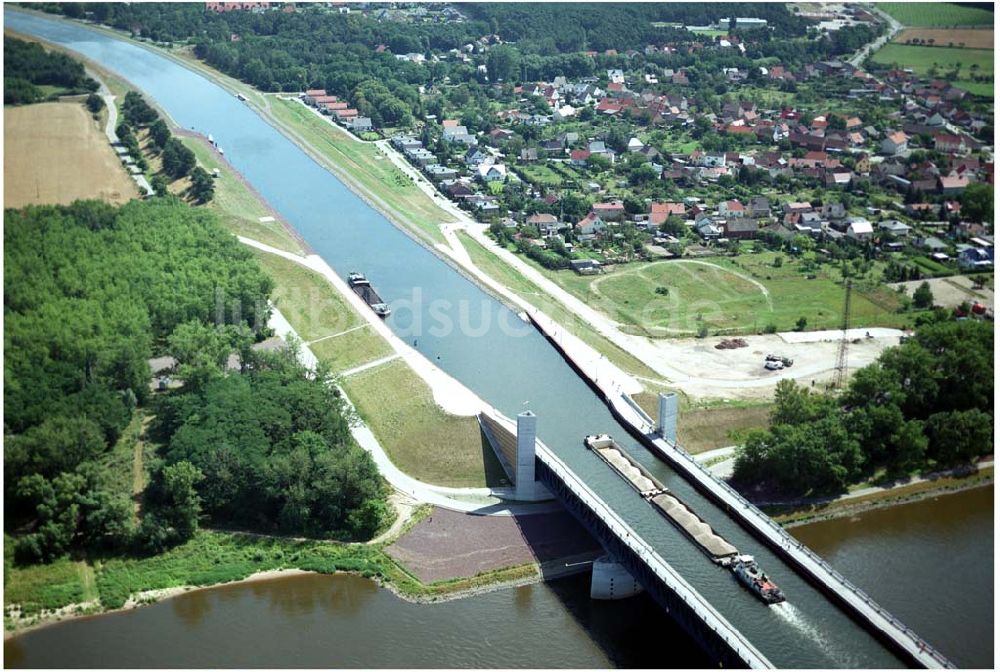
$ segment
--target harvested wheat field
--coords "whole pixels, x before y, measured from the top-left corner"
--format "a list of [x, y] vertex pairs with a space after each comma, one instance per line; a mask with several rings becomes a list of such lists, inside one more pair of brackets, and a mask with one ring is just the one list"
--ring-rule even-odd
[[994, 49], [994, 31], [990, 29], [909, 28], [900, 32], [892, 41], [902, 44], [916, 44], [943, 47], [952, 47], [976, 49]]
[[67, 204], [77, 199], [94, 198], [120, 204], [138, 195], [137, 186], [127, 174], [102, 131], [80, 103], [55, 102], [4, 108], [4, 207], [20, 207], [31, 204]]

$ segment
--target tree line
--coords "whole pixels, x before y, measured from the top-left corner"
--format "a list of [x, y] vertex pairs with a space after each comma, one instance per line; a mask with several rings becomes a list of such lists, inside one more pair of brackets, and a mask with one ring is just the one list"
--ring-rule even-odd
[[4, 36], [4, 105], [19, 105], [35, 103], [48, 98], [40, 87], [45, 85], [63, 88], [66, 94], [95, 92], [99, 86], [96, 81], [86, 75], [83, 65], [62, 53], [46, 51], [40, 44]]
[[737, 453], [733, 481], [747, 485], [761, 485], [788, 496], [842, 492], [849, 485], [881, 472], [894, 477], [931, 467], [940, 468], [964, 464], [993, 451], [993, 324], [974, 320], [953, 321], [944, 312], [917, 329], [911, 340], [883, 352], [876, 362], [857, 371], [847, 388], [838, 395], [817, 394], [789, 379], [778, 383], [769, 429], [751, 431]]
[[[748, 3], [651, 4], [637, 3], [589, 4], [527, 4], [487, 3], [460, 6], [472, 20], [459, 23], [404, 23], [374, 20], [355, 13], [343, 15], [320, 8], [297, 6], [295, 12], [206, 12], [201, 5], [185, 3], [50, 3], [40, 8], [76, 16], [84, 16], [156, 41], [193, 43], [196, 55], [215, 68], [265, 91], [297, 91], [320, 87], [348, 102], [377, 126], [404, 127], [434, 110], [425, 107], [418, 88], [444, 83], [470, 85], [484, 82], [476, 63], [486, 64], [489, 81], [520, 82], [564, 76], [575, 78], [601, 73], [606, 68], [640, 69], [662, 67], [689, 67], [694, 85], [701, 81], [724, 87], [717, 77], [721, 65], [747, 64], [734, 50], [701, 50], [696, 54], [642, 53], [647, 44], [706, 42], [711, 39], [663, 23], [706, 24], [737, 16], [766, 18], [769, 28], [744, 32], [754, 42], [747, 55], [756, 59], [779, 57], [786, 66], [847, 53], [874, 34], [868, 26], [847, 27], [824, 39], [807, 39], [809, 22], [780, 5]], [[474, 55], [471, 63], [448, 58], [419, 64], [395, 59], [394, 54], [418, 53], [430, 58], [431, 52], [458, 48], [499, 32], [500, 39], [513, 44], [493, 45], [485, 57]]]
[[167, 195], [167, 181], [164, 175], [174, 181], [190, 176], [189, 194], [197, 203], [206, 203], [214, 197], [214, 180], [202, 167], [196, 165], [196, 158], [193, 151], [172, 135], [167, 124], [137, 91], [129, 91], [122, 102], [122, 118], [116, 130], [119, 139], [127, 147], [141, 169], [146, 171], [148, 164], [143, 156], [136, 133], [137, 129], [147, 129], [152, 147], [160, 156], [163, 175], [158, 174], [153, 177], [152, 185], [157, 195]]

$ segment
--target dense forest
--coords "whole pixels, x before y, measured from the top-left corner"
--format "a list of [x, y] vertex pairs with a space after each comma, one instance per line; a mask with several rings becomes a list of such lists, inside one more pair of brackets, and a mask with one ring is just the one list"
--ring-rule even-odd
[[883, 352], [876, 362], [858, 371], [840, 396], [817, 394], [787, 379], [777, 385], [770, 429], [752, 431], [738, 452], [733, 480], [748, 485], [761, 484], [787, 495], [821, 494], [840, 491], [866, 477], [884, 473], [892, 478], [930, 467], [943, 468], [963, 464], [993, 451], [994, 404], [993, 325], [979, 321], [954, 321], [941, 314], [942, 320], [922, 325], [911, 340]]
[[62, 88], [64, 93], [84, 93], [97, 91], [98, 83], [86, 75], [82, 64], [61, 53], [45, 51], [40, 44], [4, 36], [4, 105], [29, 104], [43, 100], [48, 96], [39, 86], [50, 86]]
[[[213, 214], [168, 197], [116, 207], [92, 200], [65, 206], [36, 206], [5, 212], [4, 407], [5, 530], [14, 532], [15, 555], [21, 562], [48, 561], [71, 551], [104, 552], [156, 551], [191, 537], [205, 511], [214, 522], [344, 537], [365, 536], [380, 524], [384, 511], [382, 487], [369, 456], [351, 443], [342, 406], [322, 374], [309, 378], [291, 353], [255, 352], [250, 346], [264, 335], [272, 284], [248, 251], [219, 225]], [[116, 486], [104, 459], [138, 411], [157, 414], [156, 437], [164, 447], [162, 463], [151, 465], [152, 480], [144, 495], [141, 520], [134, 520], [131, 492]], [[165, 353], [175, 356], [183, 388], [167, 393], [151, 394], [149, 357]], [[227, 371], [231, 353], [237, 354], [239, 370]]]
[[[202, 5], [190, 3], [45, 3], [37, 8], [78, 17], [84, 16], [157, 42], [192, 43], [197, 56], [216, 68], [266, 91], [298, 91], [318, 87], [347, 100], [377, 127], [401, 127], [437, 109], [425, 106], [417, 87], [445, 83], [465, 85], [465, 96], [483, 101], [477, 90], [486, 83], [475, 65], [485, 65], [491, 82], [515, 83], [566, 76], [575, 78], [597, 74], [608, 68], [655, 66], [691, 69], [691, 82], [707, 81], [742, 56], [713, 51], [690, 54], [643, 54], [644, 46], [711, 40], [663, 23], [675, 22], [702, 25], [735, 15], [768, 19], [769, 28], [744, 32], [750, 44], [747, 56], [756, 59], [774, 58], [789, 66], [849, 53], [874, 37], [876, 29], [863, 25], [842, 29], [831, 36], [812, 40], [808, 22], [777, 3], [596, 3], [592, 4], [496, 3], [459, 5], [473, 21], [441, 23], [403, 23], [330, 12], [321, 7], [297, 7], [295, 12], [205, 12]], [[395, 58], [394, 54], [444, 52], [497, 33], [507, 43], [469, 61], [446, 59], [419, 64]], [[620, 53], [605, 54], [611, 48]]]

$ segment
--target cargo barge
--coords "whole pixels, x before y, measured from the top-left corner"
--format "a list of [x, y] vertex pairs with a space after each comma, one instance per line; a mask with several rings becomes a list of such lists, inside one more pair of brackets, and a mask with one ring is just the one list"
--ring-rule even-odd
[[356, 272], [352, 272], [348, 274], [348, 283], [355, 293], [370, 306], [375, 313], [381, 317], [385, 318], [391, 313], [391, 309], [382, 299], [371, 285], [367, 278], [363, 274]]
[[629, 455], [608, 435], [586, 436], [584, 444], [613, 469], [662, 515], [686, 535], [715, 563], [731, 569], [739, 581], [766, 603], [771, 604], [786, 600], [781, 592], [758, 567], [752, 556], [740, 554], [737, 548], [713, 531], [711, 526], [694, 513], [688, 505], [674, 495], [647, 470]]

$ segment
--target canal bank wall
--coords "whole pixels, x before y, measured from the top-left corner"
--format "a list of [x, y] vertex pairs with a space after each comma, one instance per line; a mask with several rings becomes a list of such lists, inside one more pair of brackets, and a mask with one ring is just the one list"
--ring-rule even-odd
[[613, 416], [637, 440], [669, 464], [699, 490], [725, 509], [742, 526], [786, 561], [789, 566], [829, 597], [887, 646], [910, 664], [925, 668], [948, 668], [954, 666], [947, 658], [833, 568], [730, 486], [713, 475], [685, 451], [656, 434], [654, 421], [622, 390], [623, 384], [609, 377], [590, 376], [588, 363], [600, 357], [579, 339], [571, 338], [552, 320], [539, 319], [530, 311], [528, 316], [532, 323], [561, 354], [567, 362], [607, 404]]

